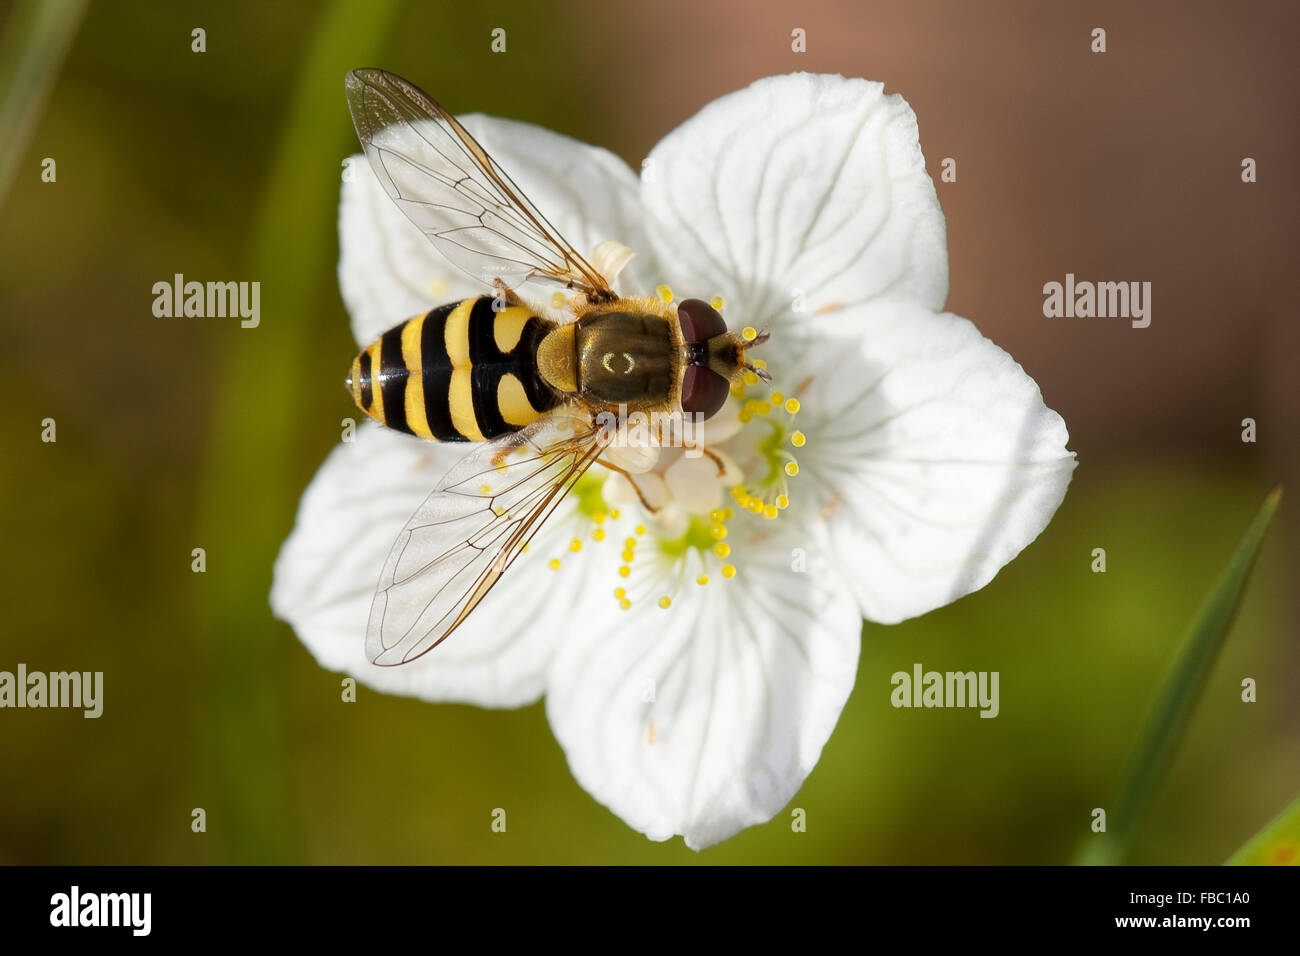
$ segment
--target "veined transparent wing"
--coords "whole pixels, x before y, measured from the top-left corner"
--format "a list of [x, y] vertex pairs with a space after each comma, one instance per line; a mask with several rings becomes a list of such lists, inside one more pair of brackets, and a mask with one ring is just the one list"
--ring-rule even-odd
[[404, 527], [388, 555], [372, 605], [366, 636], [366, 656], [379, 665], [407, 664], [436, 647], [470, 614], [528, 543], [570, 489], [600, 455], [610, 440], [609, 431], [581, 412], [560, 412], [480, 447], [451, 469]]
[[453, 264], [490, 287], [497, 277], [511, 286], [533, 278], [549, 279], [584, 292], [592, 302], [616, 299], [606, 280], [563, 238], [456, 118], [420, 89], [396, 75], [375, 68], [350, 71], [345, 84], [353, 122], [370, 165], [391, 199]]

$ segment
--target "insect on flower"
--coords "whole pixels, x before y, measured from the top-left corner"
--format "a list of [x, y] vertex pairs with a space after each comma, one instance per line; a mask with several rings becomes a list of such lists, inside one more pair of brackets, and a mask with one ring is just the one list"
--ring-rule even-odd
[[[670, 296], [621, 298], [606, 276], [568, 243], [454, 116], [413, 84], [386, 71], [368, 69], [349, 72], [346, 87], [353, 121], [371, 168], [392, 201], [456, 267], [491, 284], [492, 290], [429, 310], [391, 328], [356, 356], [345, 383], [361, 410], [390, 428], [433, 441], [481, 443], [447, 474], [402, 529], [387, 558], [372, 605], [366, 635], [366, 655], [378, 665], [407, 664], [436, 647], [475, 609], [590, 466], [598, 462], [638, 484], [610, 453], [630, 412], [687, 426], [715, 415], [748, 372], [767, 380], [767, 372], [745, 359], [747, 350], [767, 340], [752, 328], [731, 333], [716, 307], [698, 298], [672, 303]], [[557, 282], [572, 295], [557, 291], [552, 318], [517, 295], [514, 285], [530, 280]], [[619, 251], [604, 247], [616, 268]], [[726, 465], [714, 456], [719, 476]]]

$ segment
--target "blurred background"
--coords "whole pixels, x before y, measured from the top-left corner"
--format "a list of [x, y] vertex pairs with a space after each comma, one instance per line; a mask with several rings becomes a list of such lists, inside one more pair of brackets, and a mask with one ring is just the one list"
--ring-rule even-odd
[[[0, 863], [737, 862], [1064, 863], [1087, 836], [1091, 808], [1110, 804], [1178, 638], [1271, 486], [1288, 486], [1238, 619], [1131, 859], [1144, 863], [1220, 863], [1300, 791], [1299, 515], [1300, 327], [1294, 315], [1297, 242], [1297, 6], [1277, 3], [777, 2], [532, 3], [244, 3], [90, 3], [29, 129], [6, 128], [7, 194], [0, 195], [0, 381], [4, 381], [0, 669], [104, 670], [105, 715], [87, 721], [76, 711], [0, 710]], [[339, 162], [357, 149], [342, 91], [346, 69], [379, 65], [415, 80], [452, 108], [524, 119], [612, 149], [636, 168], [653, 143], [711, 100], [768, 74], [807, 70], [877, 78], [911, 102], [948, 225], [952, 310], [968, 317], [1022, 364], [1069, 426], [1080, 464], [1063, 507], [1043, 536], [981, 592], [901, 627], [866, 626], [856, 688], [821, 760], [792, 805], [807, 810], [807, 833], [791, 833], [788, 812], [705, 853], [645, 840], [600, 806], [572, 780], [540, 706], [502, 713], [361, 692], [354, 706], [267, 606], [271, 564], [305, 487], [352, 412], [339, 380], [354, 352], [336, 282]], [[891, 709], [889, 675], [918, 661], [943, 669], [999, 669], [1002, 715]], [[236, 320], [154, 318], [152, 285], [173, 276], [262, 282], [261, 327], [243, 331]], [[1152, 282], [1153, 323], [1043, 318], [1043, 283], [1086, 278]], [[13, 83], [38, 4], [0, 4], [0, 76]], [[509, 833], [491, 834], [489, 813], [511, 807]], [[1242, 678], [1258, 680], [1258, 703], [1240, 702]], [[191, 573], [191, 549], [207, 548], [207, 573]], [[957, 159], [957, 182], [938, 182], [943, 158]], [[1094, 547], [1107, 549], [1108, 573], [1090, 573]], [[493, 28], [507, 29], [507, 53], [489, 51]], [[1090, 52], [1092, 28], [1107, 30], [1107, 53]], [[193, 807], [207, 809], [207, 833], [190, 831]], [[1241, 182], [1242, 158], [1257, 160], [1258, 182]], [[57, 444], [40, 441], [44, 418], [57, 420]], [[1241, 442], [1244, 417], [1257, 420], [1258, 442]], [[807, 53], [790, 51], [795, 27], [807, 30]], [[43, 158], [57, 160], [57, 182], [41, 182]], [[206, 30], [206, 53], [191, 52], [193, 28]]]

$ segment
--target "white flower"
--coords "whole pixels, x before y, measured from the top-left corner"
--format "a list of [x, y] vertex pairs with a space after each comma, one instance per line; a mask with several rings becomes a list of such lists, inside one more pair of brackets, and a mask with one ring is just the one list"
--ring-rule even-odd
[[[1043, 530], [1063, 498], [1074, 464], [1065, 426], [1020, 367], [964, 318], [940, 312], [948, 289], [944, 219], [920, 152], [915, 117], [903, 99], [868, 81], [800, 74], [765, 79], [709, 105], [653, 149], [639, 179], [612, 154], [525, 124], [472, 115], [463, 122], [579, 250], [614, 239], [638, 252], [618, 281], [623, 295], [668, 285], [678, 297], [722, 298], [728, 324], [770, 330], [772, 340], [759, 351], [796, 416], [756, 387], [705, 424], [704, 439], [728, 470], [668, 448], [642, 462], [636, 484], [661, 507], [648, 516], [626, 480], [596, 466], [479, 608], [438, 650], [405, 667], [374, 668], [362, 654], [370, 600], [387, 552], [404, 522], [466, 447], [437, 445], [368, 426], [332, 452], [303, 497], [297, 523], [277, 562], [271, 601], [321, 663], [387, 692], [494, 707], [524, 706], [545, 693], [549, 720], [579, 783], [629, 824], [657, 841], [679, 834], [699, 849], [779, 813], [815, 766], [855, 680], [862, 617], [888, 623], [919, 615], [980, 588]], [[392, 204], [359, 158], [342, 194], [340, 282], [358, 344], [437, 304], [484, 291], [454, 270]]]

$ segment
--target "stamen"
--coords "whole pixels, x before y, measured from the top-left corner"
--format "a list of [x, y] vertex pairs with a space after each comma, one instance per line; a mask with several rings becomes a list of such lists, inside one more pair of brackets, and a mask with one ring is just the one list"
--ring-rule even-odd
[[712, 308], [719, 312], [723, 311], [724, 301], [722, 297], [716, 295], [711, 298], [710, 303]]
[[747, 326], [740, 332], [743, 339], [748, 342], [752, 342], [757, 338], [758, 334], [757, 329]]
[[656, 293], [661, 300], [666, 304], [671, 304], [674, 298], [673, 292], [669, 286], [665, 284], [660, 284], [656, 289]]

